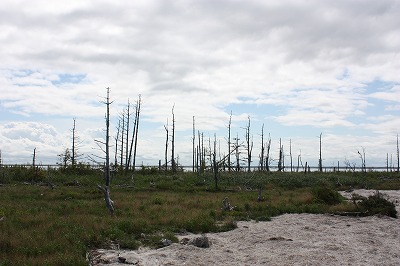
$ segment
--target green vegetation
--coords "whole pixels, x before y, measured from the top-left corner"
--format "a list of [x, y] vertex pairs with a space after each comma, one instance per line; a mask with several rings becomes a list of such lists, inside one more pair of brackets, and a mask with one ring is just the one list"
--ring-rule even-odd
[[[56, 170], [52, 169], [35, 171], [21, 167], [0, 168], [0, 265], [87, 265], [86, 254], [89, 249], [118, 245], [122, 248], [135, 249], [142, 245], [159, 247], [161, 239], [166, 238], [176, 242], [175, 232], [214, 232], [230, 230], [236, 227], [236, 220], [247, 220], [268, 221], [271, 217], [285, 213], [320, 213], [344, 211], [357, 211], [353, 204], [344, 202], [336, 190], [349, 188], [392, 189], [400, 189], [400, 179], [397, 173], [291, 173], [283, 172], [221, 173], [219, 180], [219, 189], [215, 190], [213, 174], [179, 173], [174, 175], [147, 168], [124, 176], [114, 175], [111, 182], [111, 193], [116, 209], [114, 215], [110, 216], [105, 204], [102, 192], [95, 185], [103, 182], [101, 171], [90, 169], [83, 165], [78, 167]], [[369, 206], [380, 205], [386, 215], [392, 215], [392, 211], [383, 206], [380, 199], [365, 204]], [[233, 207], [233, 211], [223, 211], [221, 202], [226, 196]], [[260, 186], [262, 186], [262, 200], [257, 200]]]

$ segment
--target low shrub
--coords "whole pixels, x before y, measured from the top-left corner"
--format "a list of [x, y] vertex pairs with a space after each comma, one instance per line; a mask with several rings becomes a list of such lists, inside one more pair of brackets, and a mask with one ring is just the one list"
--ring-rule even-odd
[[375, 214], [385, 215], [390, 217], [397, 218], [397, 212], [395, 206], [395, 204], [386, 199], [382, 193], [376, 192], [375, 194], [370, 196], [367, 198], [362, 198], [360, 204], [359, 202], [359, 206], [365, 211], [368, 212], [368, 215], [377, 215]]
[[314, 196], [315, 201], [319, 203], [323, 203], [331, 205], [339, 204], [341, 201], [341, 195], [335, 190], [325, 185], [324, 185], [313, 188], [312, 192]]

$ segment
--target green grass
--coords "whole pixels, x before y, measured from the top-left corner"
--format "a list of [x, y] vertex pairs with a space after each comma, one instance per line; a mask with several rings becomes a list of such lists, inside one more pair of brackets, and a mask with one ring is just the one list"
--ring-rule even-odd
[[[148, 170], [125, 176], [117, 176], [112, 179], [111, 196], [115, 203], [116, 210], [114, 216], [110, 216], [105, 205], [102, 192], [95, 187], [97, 183], [102, 184], [102, 176], [100, 172], [85, 169], [77, 172], [55, 170], [41, 171], [33, 177], [34, 172], [29, 169], [16, 168], [0, 169], [0, 218], [4, 217], [0, 224], [0, 265], [87, 265], [85, 256], [89, 249], [107, 247], [112, 243], [118, 243], [121, 248], [135, 249], [142, 245], [158, 248], [160, 239], [166, 238], [176, 241], [175, 233], [187, 231], [192, 232], [216, 232], [234, 229], [238, 220], [247, 220], [268, 221], [271, 217], [285, 213], [319, 213], [354, 210], [354, 206], [344, 203], [334, 190], [338, 180], [343, 185], [339, 188], [357, 187], [381, 189], [382, 188], [399, 189], [400, 181], [394, 172], [389, 180], [380, 178], [382, 173], [353, 174], [347, 173], [268, 173], [225, 173], [220, 176], [219, 190], [214, 190], [213, 175], [209, 173], [199, 176], [193, 173], [166, 174]], [[222, 201], [226, 196], [235, 208], [233, 211], [222, 211]], [[263, 186], [263, 201], [257, 201], [259, 185]], [[55, 190], [45, 185], [46, 181], [56, 185]], [[74, 180], [78, 181], [79, 186], [66, 186]], [[25, 184], [33, 180], [35, 185]]]

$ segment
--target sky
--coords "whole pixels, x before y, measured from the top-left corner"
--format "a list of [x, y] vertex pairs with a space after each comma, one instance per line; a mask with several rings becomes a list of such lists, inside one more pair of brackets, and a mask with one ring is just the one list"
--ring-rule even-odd
[[86, 161], [90, 154], [100, 154], [94, 139], [104, 139], [105, 115], [104, 97], [109, 86], [111, 101], [111, 134], [114, 139], [119, 116], [129, 101], [134, 103], [141, 94], [142, 104], [138, 141], [137, 162], [144, 165], [158, 165], [158, 160], [163, 160], [166, 134], [164, 125], [171, 127], [173, 106], [176, 120], [176, 153], [181, 164], [190, 165], [192, 161], [192, 123], [194, 115], [196, 131], [202, 132], [207, 140], [216, 136], [221, 154], [226, 153], [229, 117], [232, 113], [232, 134], [244, 142], [245, 128], [250, 117], [253, 143], [253, 165], [257, 165], [261, 144], [261, 129], [264, 124], [265, 138], [270, 134], [272, 165], [277, 164], [280, 139], [284, 148], [285, 159], [288, 163], [290, 147], [294, 161], [301, 154], [302, 161], [317, 166], [319, 153], [319, 137], [321, 133], [323, 166], [344, 165], [344, 160], [360, 167], [359, 151], [365, 151], [366, 166], [386, 166], [387, 156], [392, 164], [396, 163], [396, 137], [400, 129], [400, 0], [342, 0], [334, 1], [312, 0], [253, 0], [243, 1], [225, 0], [65, 1], [33, 1], [3, 0], [0, 11], [0, 147], [3, 163], [31, 163], [34, 147], [37, 154], [36, 161], [46, 165], [58, 162], [58, 155], [71, 146], [71, 131], [75, 117], [81, 161]]

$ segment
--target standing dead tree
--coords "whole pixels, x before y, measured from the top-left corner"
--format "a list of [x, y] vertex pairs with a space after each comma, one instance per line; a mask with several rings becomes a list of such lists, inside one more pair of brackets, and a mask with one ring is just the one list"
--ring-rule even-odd
[[73, 121], [72, 136], [72, 149], [71, 160], [72, 166], [75, 166], [76, 160], [76, 156], [75, 158], [76, 152], [76, 148], [75, 143], [76, 143], [75, 139], [76, 135], [76, 121], [74, 117]]
[[122, 122], [121, 123], [122, 128], [121, 129], [121, 137], [120, 154], [120, 166], [123, 170], [124, 155], [124, 151], [125, 137], [125, 124], [126, 126], [125, 117], [125, 111], [124, 109], [121, 115]]
[[106, 100], [107, 101], [103, 102], [106, 106], [106, 114], [105, 119], [106, 125], [106, 129], [105, 144], [104, 142], [105, 147], [104, 151], [105, 151], [104, 175], [105, 182], [105, 186], [103, 187], [99, 185], [96, 186], [104, 193], [104, 195], [106, 205], [111, 214], [115, 213], [114, 212], [114, 203], [111, 199], [110, 194], [110, 167], [109, 146], [109, 140], [110, 136], [109, 132], [110, 122], [110, 106], [111, 104], [109, 94], [110, 90], [111, 89], [107, 88], [107, 93]]
[[231, 138], [231, 132], [232, 116], [232, 111], [231, 111], [228, 124], [228, 137], [227, 141], [228, 145], [228, 155], [227, 159], [228, 171], [231, 172], [231, 157], [230, 159], [231, 151], [231, 145], [232, 147]]
[[118, 165], [118, 145], [120, 130], [121, 126], [121, 122], [119, 119], [118, 123], [117, 132], [115, 139], [115, 145], [114, 162], [114, 167], [117, 167]]
[[396, 148], [397, 156], [397, 173], [400, 173], [400, 165], [399, 150], [399, 137], [397, 133], [397, 150]]
[[126, 111], [126, 125], [125, 142], [125, 172], [127, 172], [129, 168], [129, 159], [130, 161], [129, 154], [129, 145], [128, 147], [129, 139], [129, 131], [131, 114], [130, 113], [130, 103], [128, 98], [128, 101]]
[[196, 171], [195, 170], [195, 142], [195, 116], [193, 116], [193, 124], [192, 131], [193, 129], [192, 142], [192, 172]]
[[362, 172], [366, 172], [366, 166], [365, 153], [365, 149], [366, 148], [362, 147], [362, 154], [358, 149], [357, 152], [360, 157], [361, 161], [361, 170]]
[[212, 159], [213, 170], [214, 176], [215, 188], [217, 191], [218, 187], [218, 180], [219, 168], [219, 164], [217, 163], [216, 156], [217, 151], [216, 146], [216, 142], [217, 142], [216, 138], [216, 134], [214, 134], [214, 141]]
[[169, 135], [168, 120], [167, 118], [167, 122], [165, 126], [164, 124], [164, 128], [166, 132], [166, 136], [165, 149], [165, 171], [169, 170], [168, 169], [168, 151]]
[[264, 135], [264, 124], [262, 125], [261, 134], [261, 146], [259, 166], [260, 167], [259, 169], [260, 171], [264, 171], [265, 155], [264, 156], [265, 152]]
[[136, 168], [136, 161], [138, 142], [139, 123], [140, 117], [142, 100], [141, 102], [141, 95], [139, 95], [138, 98], [136, 105], [135, 119], [134, 124], [134, 128], [133, 132], [130, 152], [130, 156], [128, 157], [131, 157], [132, 150], [132, 146], [134, 143], [133, 153], [132, 168], [134, 172]]
[[248, 116], [248, 124], [245, 129], [246, 150], [247, 152], [247, 171], [250, 172], [251, 170], [252, 155], [253, 143], [253, 137], [250, 137], [250, 116]]
[[268, 141], [266, 147], [265, 164], [265, 169], [268, 173], [270, 170], [269, 164], [270, 160], [270, 154], [271, 142], [271, 138], [269, 133], [268, 137]]
[[293, 164], [292, 149], [292, 143], [290, 138], [289, 155], [290, 153], [290, 168], [291, 170], [289, 171], [293, 172]]
[[77, 134], [76, 127], [76, 120], [77, 119], [73, 118], [73, 128], [71, 129], [72, 135], [72, 139], [71, 158], [71, 164], [73, 168], [76, 164], [78, 160], [82, 155], [83, 154], [79, 154], [79, 147], [81, 143]]
[[284, 158], [283, 152], [283, 148], [281, 140], [281, 137], [280, 140], [280, 145], [279, 154], [278, 167], [278, 171], [283, 171], [284, 167], [283, 156]]
[[236, 171], [239, 172], [240, 170], [240, 152], [239, 147], [240, 147], [238, 133], [235, 139], [234, 137], [235, 144], [234, 145], [236, 146], [234, 146], [236, 162]]
[[35, 179], [37, 179], [38, 171], [38, 167], [36, 165], [36, 146], [33, 151], [32, 166], [32, 170], [33, 168], [34, 174], [33, 173], [32, 178], [31, 183], [33, 184]]
[[318, 163], [319, 168], [319, 172], [322, 172], [322, 132], [319, 137], [319, 165]]
[[175, 173], [176, 173], [177, 169], [176, 170], [175, 152], [175, 115], [174, 110], [175, 104], [172, 109], [172, 127], [171, 144], [171, 162], [172, 172]]

